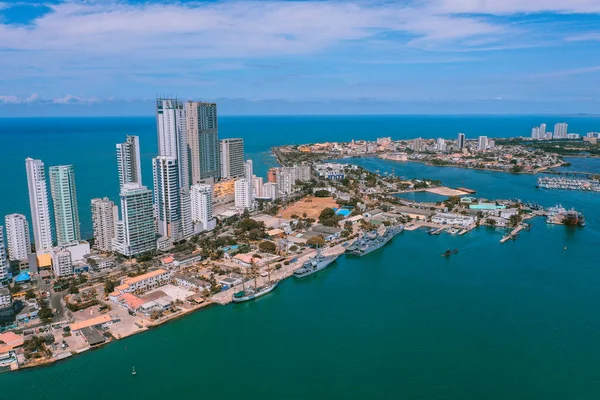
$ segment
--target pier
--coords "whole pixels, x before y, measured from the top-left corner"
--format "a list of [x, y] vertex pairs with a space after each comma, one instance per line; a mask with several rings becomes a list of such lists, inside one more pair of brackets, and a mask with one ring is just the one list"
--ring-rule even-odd
[[520, 224], [508, 234], [504, 236], [503, 237], [500, 241], [501, 244], [511, 239], [516, 238], [519, 232], [525, 228], [524, 225]]

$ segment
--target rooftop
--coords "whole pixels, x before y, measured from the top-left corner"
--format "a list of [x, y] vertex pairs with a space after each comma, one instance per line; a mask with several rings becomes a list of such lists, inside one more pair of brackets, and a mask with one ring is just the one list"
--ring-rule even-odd
[[77, 322], [74, 323], [69, 326], [71, 330], [72, 331], [76, 331], [84, 328], [102, 324], [105, 323], [110, 322], [112, 319], [109, 315], [105, 314], [97, 317]]
[[134, 277], [125, 279], [123, 282], [123, 284], [131, 285], [142, 281], [148, 279], [155, 277], [168, 272], [167, 270], [163, 269], [156, 269], [158, 270], [151, 271], [147, 273]]

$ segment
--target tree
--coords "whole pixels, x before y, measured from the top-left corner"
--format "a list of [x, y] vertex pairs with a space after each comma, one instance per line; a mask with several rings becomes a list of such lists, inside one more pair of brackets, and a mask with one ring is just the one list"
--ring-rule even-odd
[[494, 219], [489, 218], [487, 219], [486, 220], [486, 224], [490, 226], [495, 227], [497, 225], [497, 221]]
[[327, 190], [318, 190], [314, 192], [314, 196], [316, 197], [323, 198], [328, 197], [330, 196], [330, 192]]
[[275, 253], [276, 249], [276, 245], [273, 243], [269, 241], [262, 241], [259, 245], [259, 247], [260, 251], [268, 253]]
[[256, 228], [249, 231], [248, 236], [251, 240], [257, 240], [265, 236], [263, 230]]
[[307, 245], [308, 245], [314, 248], [321, 248], [325, 245], [325, 241], [323, 237], [321, 236], [314, 236], [307, 240]]
[[515, 227], [513, 226], [517, 226], [521, 221], [521, 216], [517, 214], [516, 214], [509, 216], [509, 225]]
[[104, 293], [107, 295], [113, 292], [115, 287], [115, 282], [109, 279], [107, 279], [104, 285]]
[[36, 298], [36, 295], [33, 289], [28, 289], [25, 295], [26, 300], [27, 299], [32, 299]]

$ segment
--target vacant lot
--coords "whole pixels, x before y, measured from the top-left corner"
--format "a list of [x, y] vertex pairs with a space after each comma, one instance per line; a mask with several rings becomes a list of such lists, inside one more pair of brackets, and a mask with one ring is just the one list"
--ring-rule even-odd
[[318, 219], [319, 216], [322, 210], [327, 207], [334, 208], [338, 207], [334, 199], [330, 197], [321, 198], [309, 196], [280, 211], [281, 218], [291, 219], [292, 214], [302, 218], [305, 212], [308, 218]]

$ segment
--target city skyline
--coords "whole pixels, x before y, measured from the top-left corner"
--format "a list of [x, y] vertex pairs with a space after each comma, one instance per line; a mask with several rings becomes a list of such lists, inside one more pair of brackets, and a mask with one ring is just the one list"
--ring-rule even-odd
[[0, 62], [0, 72], [7, 79], [0, 95], [0, 116], [37, 115], [151, 115], [147, 106], [158, 93], [178, 93], [181, 100], [193, 99], [200, 93], [205, 101], [219, 102], [221, 115], [241, 114], [356, 113], [595, 113], [600, 107], [600, 100], [594, 84], [600, 73], [600, 55], [593, 51], [600, 38], [600, 7], [595, 0], [582, 0], [570, 5], [556, 0], [524, 2], [515, 0], [491, 2], [444, 0], [372, 2], [292, 1], [255, 2], [233, 1], [161, 3], [132, 0], [120, 2], [79, 2], [55, 0], [26, 4], [0, 3], [0, 32], [4, 38], [2, 47], [12, 54]]

